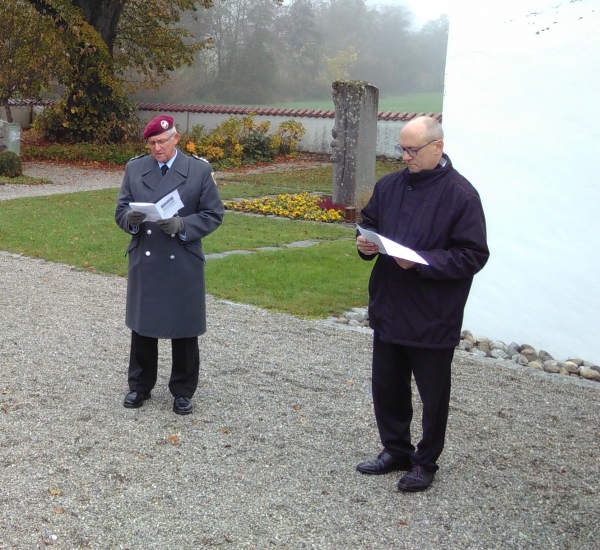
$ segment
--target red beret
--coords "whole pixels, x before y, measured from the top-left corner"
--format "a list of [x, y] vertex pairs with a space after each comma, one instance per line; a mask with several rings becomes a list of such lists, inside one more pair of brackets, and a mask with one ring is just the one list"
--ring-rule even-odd
[[146, 139], [153, 136], [161, 134], [174, 127], [174, 119], [170, 116], [165, 115], [161, 115], [152, 119], [147, 125], [144, 130], [143, 134], [143, 138]]

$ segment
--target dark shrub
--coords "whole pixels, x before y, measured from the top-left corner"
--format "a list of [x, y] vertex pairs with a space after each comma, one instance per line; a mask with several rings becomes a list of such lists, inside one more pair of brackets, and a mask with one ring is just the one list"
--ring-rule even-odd
[[22, 175], [22, 163], [20, 157], [16, 153], [9, 151], [0, 151], [0, 175], [10, 177], [16, 177]]
[[242, 159], [244, 163], [250, 164], [256, 162], [270, 162], [274, 160], [275, 152], [272, 147], [270, 137], [258, 131], [252, 131], [246, 135], [241, 143], [243, 147]]

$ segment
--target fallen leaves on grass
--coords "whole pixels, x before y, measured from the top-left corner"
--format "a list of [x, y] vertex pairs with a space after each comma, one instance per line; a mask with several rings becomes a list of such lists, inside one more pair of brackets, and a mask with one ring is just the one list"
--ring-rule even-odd
[[11, 178], [4, 176], [0, 176], [0, 184], [11, 184], [30, 185], [34, 185], [53, 184], [52, 180], [45, 178], [37, 178], [29, 176], [24, 175]]

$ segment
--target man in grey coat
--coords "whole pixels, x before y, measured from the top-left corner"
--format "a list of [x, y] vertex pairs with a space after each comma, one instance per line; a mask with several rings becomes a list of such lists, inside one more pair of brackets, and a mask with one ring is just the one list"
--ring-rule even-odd
[[[117, 203], [115, 218], [120, 228], [133, 236], [127, 250], [129, 258], [126, 313], [126, 324], [132, 331], [128, 380], [130, 390], [123, 403], [126, 408], [138, 408], [149, 398], [157, 380], [158, 338], [172, 339], [172, 366], [169, 388], [174, 398], [173, 411], [178, 414], [191, 414], [192, 408], [191, 399], [197, 387], [199, 371], [199, 357], [198, 336], [206, 332], [204, 261], [201, 239], [217, 229], [223, 220], [224, 210], [210, 164], [205, 160], [185, 155], [176, 148], [179, 137], [172, 117], [162, 115], [148, 122], [143, 134], [151, 153], [128, 161]], [[174, 217], [154, 222], [147, 222], [145, 214], [132, 210], [128, 204], [135, 202], [155, 203], [176, 189], [184, 206]]]

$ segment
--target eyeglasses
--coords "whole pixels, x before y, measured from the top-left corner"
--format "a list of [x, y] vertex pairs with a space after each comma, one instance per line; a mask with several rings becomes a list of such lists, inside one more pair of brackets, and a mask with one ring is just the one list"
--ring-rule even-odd
[[147, 141], [146, 144], [151, 148], [157, 146], [162, 146], [168, 142], [175, 134], [176, 133], [172, 133], [170, 136], [164, 139], [151, 141]]
[[419, 151], [425, 147], [439, 140], [435, 139], [418, 148], [404, 147], [400, 144], [395, 145], [395, 149], [402, 157], [406, 153], [411, 157], [416, 157]]

